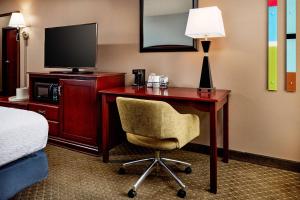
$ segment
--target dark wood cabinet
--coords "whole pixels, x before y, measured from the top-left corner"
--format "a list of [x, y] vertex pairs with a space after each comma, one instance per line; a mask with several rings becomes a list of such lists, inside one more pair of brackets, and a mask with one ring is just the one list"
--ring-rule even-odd
[[49, 136], [56, 137], [58, 137], [60, 132], [60, 123], [56, 121], [52, 121], [48, 120], [49, 128]]
[[96, 86], [96, 82], [93, 80], [83, 80], [64, 79], [60, 80], [61, 92], [60, 100], [61, 114], [61, 137], [79, 142], [86, 144], [93, 145], [97, 145], [97, 113], [95, 109], [97, 107]]
[[32, 111], [34, 111], [42, 115], [47, 119], [53, 121], [59, 121], [59, 107], [57, 105], [45, 104], [30, 102], [28, 106], [28, 109]]
[[[100, 123], [101, 123], [100, 114], [98, 111], [99, 106], [98, 104], [97, 91], [103, 89], [124, 86], [125, 73], [105, 73], [83, 74], [70, 74], [48, 73], [29, 73], [30, 87], [30, 98], [29, 109], [43, 114], [47, 118], [49, 125], [49, 141], [58, 144], [69, 147], [94, 153], [98, 153], [101, 149], [100, 140], [101, 136]], [[34, 97], [34, 88], [35, 82], [55, 83], [59, 83], [59, 101], [52, 104], [39, 102]]]
[[[29, 101], [21, 102], [9, 102], [7, 98], [0, 98], [0, 106], [12, 107], [16, 108], [27, 109], [41, 114], [48, 120], [49, 128], [49, 142], [68, 147], [93, 153], [98, 153], [102, 150], [101, 143], [101, 116], [99, 112], [99, 101], [97, 93], [100, 90], [111, 88], [124, 86], [125, 77], [125, 73], [105, 73], [83, 74], [70, 74], [48, 73], [29, 73]], [[59, 102], [41, 102], [34, 97], [35, 93], [34, 87], [36, 82], [41, 83], [52, 83], [59, 84]]]
[[28, 103], [28, 110], [30, 110], [38, 113], [42, 115], [48, 120], [49, 128], [49, 136], [58, 136], [59, 134], [59, 124], [60, 126], [59, 120], [60, 122], [59, 110], [60, 110], [58, 105], [47, 104], [43, 103], [33, 102], [32, 101]]

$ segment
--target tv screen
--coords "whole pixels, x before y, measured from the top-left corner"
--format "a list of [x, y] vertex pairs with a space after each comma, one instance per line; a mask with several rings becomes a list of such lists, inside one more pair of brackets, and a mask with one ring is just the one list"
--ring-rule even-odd
[[96, 22], [91, 24], [75, 25], [70, 26], [47, 28], [45, 30], [45, 67], [66, 68], [76, 68], [91, 67], [95, 67], [96, 63], [97, 45], [97, 26]]

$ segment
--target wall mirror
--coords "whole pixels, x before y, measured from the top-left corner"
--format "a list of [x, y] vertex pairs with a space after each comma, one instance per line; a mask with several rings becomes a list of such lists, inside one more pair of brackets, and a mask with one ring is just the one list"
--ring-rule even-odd
[[197, 41], [189, 37], [185, 36], [185, 31], [188, 17], [189, 9], [196, 8], [198, 7], [198, 0], [140, 0], [140, 52], [161, 52], [184, 51], [197, 51]]

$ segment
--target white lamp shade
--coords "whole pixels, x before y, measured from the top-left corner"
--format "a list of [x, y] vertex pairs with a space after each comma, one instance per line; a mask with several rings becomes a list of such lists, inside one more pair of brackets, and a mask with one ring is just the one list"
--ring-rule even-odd
[[19, 28], [26, 27], [24, 18], [22, 14], [23, 13], [12, 13], [9, 23], [10, 24], [7, 26], [11, 27], [15, 27]]
[[194, 38], [206, 38], [221, 37], [225, 37], [225, 33], [221, 10], [217, 7], [216, 6], [212, 7], [208, 7], [202, 8], [190, 9], [185, 35]]

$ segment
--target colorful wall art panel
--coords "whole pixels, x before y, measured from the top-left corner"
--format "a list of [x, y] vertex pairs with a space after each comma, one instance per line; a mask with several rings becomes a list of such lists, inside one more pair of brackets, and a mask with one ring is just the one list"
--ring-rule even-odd
[[286, 91], [291, 92], [295, 92], [296, 90], [296, 68], [297, 70], [296, 64], [297, 66], [296, 57], [296, 0], [286, 0], [286, 52]]
[[278, 4], [277, 0], [268, 0], [268, 90], [272, 91], [276, 91], [277, 89], [277, 79], [278, 74], [277, 67], [278, 63], [277, 58], [277, 45], [278, 29], [277, 25], [278, 21]]

